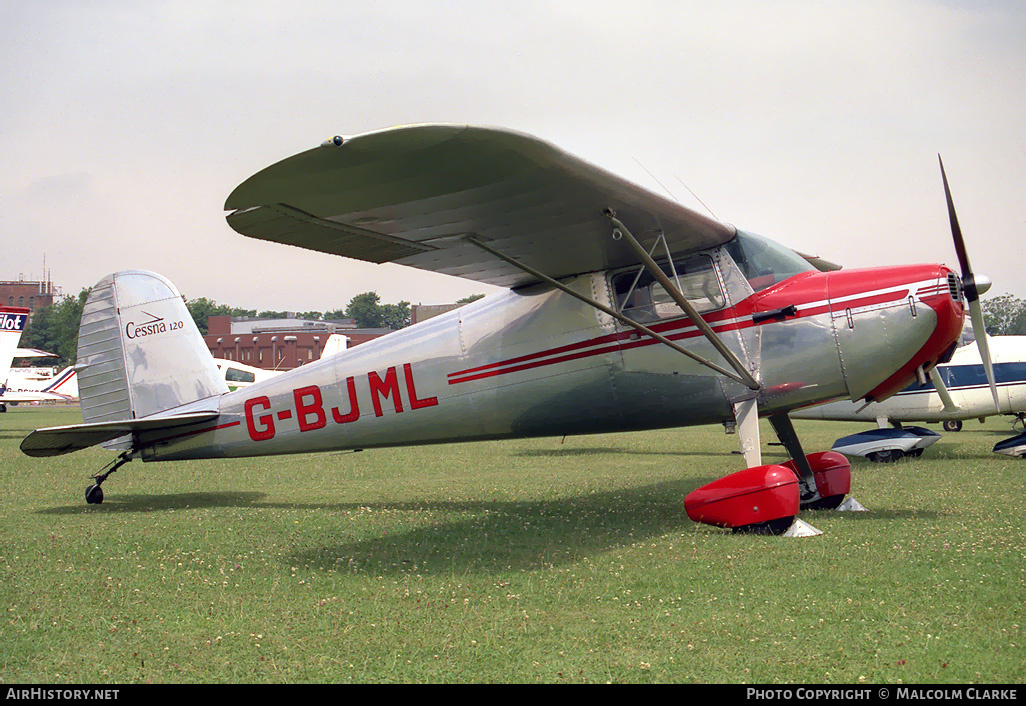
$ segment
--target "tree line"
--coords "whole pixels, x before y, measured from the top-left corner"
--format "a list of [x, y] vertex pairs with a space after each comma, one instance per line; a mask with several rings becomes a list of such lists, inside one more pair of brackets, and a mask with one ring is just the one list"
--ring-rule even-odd
[[1026, 301], [1006, 294], [1001, 296], [988, 299], [981, 299], [981, 303], [987, 332], [991, 335], [1026, 335]]
[[[57, 354], [57, 359], [46, 359], [46, 364], [64, 367], [75, 362], [77, 354], [77, 338], [82, 311], [90, 290], [84, 289], [76, 296], [66, 296], [56, 301], [52, 305], [36, 309], [31, 315], [20, 342], [21, 347], [40, 349]], [[329, 321], [343, 319], [352, 319], [358, 328], [387, 328], [396, 330], [410, 325], [410, 304], [406, 300], [395, 304], [383, 304], [375, 291], [355, 295], [345, 308], [325, 312], [309, 311], [294, 314], [300, 319]], [[278, 311], [260, 311], [218, 304], [210, 299], [202, 297], [186, 301], [186, 305], [201, 334], [207, 334], [207, 317], [221, 315], [270, 319], [287, 318], [290, 312]], [[485, 295], [475, 295], [458, 301], [461, 305]]]

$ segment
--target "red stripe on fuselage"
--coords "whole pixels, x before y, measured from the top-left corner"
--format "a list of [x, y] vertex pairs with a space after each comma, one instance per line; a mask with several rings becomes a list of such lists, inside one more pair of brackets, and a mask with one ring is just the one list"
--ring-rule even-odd
[[[933, 284], [939, 275], [936, 267], [910, 266], [798, 275], [750, 297], [735, 305], [712, 313], [703, 318], [717, 332], [740, 330], [778, 322], [772, 319], [755, 323], [753, 315], [792, 305], [798, 310], [785, 318], [791, 320], [824, 314], [884, 305], [907, 299], [913, 291], [910, 281], [919, 283], [916, 296], [921, 292], [946, 291], [946, 285]], [[635, 331], [622, 331], [452, 373], [447, 376], [450, 385], [493, 377], [660, 343]], [[699, 337], [701, 333], [688, 317], [650, 324], [650, 329], [673, 341]], [[865, 285], [867, 278], [871, 278], [873, 289], [866, 292]]]

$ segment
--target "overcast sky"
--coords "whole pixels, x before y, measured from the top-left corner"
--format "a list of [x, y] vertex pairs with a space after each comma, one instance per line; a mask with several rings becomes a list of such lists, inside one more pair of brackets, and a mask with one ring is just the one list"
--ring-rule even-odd
[[229, 229], [222, 206], [230, 191], [254, 172], [336, 134], [349, 135], [412, 122], [453, 122], [501, 126], [533, 134], [627, 178], [703, 212], [691, 189], [718, 219], [850, 267], [930, 261], [956, 266], [936, 155], [944, 161], [974, 268], [996, 282], [991, 293], [1026, 297], [1022, 260], [1026, 215], [1026, 4], [1018, 1], [859, 0], [793, 2], [753, 0], [686, 1], [346, 2], [280, 1], [194, 2], [0, 0], [0, 241], [4, 245], [0, 279], [41, 278], [44, 265], [57, 285], [71, 295], [120, 269], [150, 269], [168, 276], [187, 297], [256, 309], [325, 310], [343, 307], [354, 294], [375, 289], [385, 302], [445, 303], [492, 287], [391, 265], [375, 265], [246, 238]]

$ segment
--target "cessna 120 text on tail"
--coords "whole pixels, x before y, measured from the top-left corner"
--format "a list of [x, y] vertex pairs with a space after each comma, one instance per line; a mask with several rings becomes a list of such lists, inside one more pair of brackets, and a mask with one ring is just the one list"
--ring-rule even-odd
[[[340, 138], [276, 163], [246, 180], [227, 198], [228, 224], [244, 235], [378, 263], [392, 262], [507, 287], [506, 291], [283, 374], [229, 393], [174, 286], [160, 275], [135, 270], [109, 275], [93, 287], [82, 316], [78, 360], [84, 424], [36, 430], [20, 446], [30, 456], [57, 455], [101, 443], [122, 453], [86, 492], [88, 502], [102, 502], [101, 484], [125, 462], [264, 455], [534, 436], [580, 434], [723, 423], [737, 426], [747, 467], [688, 494], [684, 505], [691, 519], [737, 530], [784, 532], [802, 507], [837, 507], [850, 489], [850, 468], [844, 456], [831, 452], [804, 454], [787, 412], [834, 398], [884, 400], [949, 357], [961, 332], [965, 302], [979, 307], [949, 195], [947, 199], [963, 277], [939, 263], [846, 271], [702, 216], [527, 135], [504, 130], [456, 125], [422, 125]], [[758, 417], [766, 416], [793, 459], [784, 465], [762, 465]]]

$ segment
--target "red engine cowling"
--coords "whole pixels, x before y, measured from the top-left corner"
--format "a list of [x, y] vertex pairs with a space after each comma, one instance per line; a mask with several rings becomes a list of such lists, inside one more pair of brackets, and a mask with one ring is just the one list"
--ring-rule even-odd
[[737, 529], [788, 520], [798, 514], [800, 503], [798, 481], [794, 471], [782, 465], [765, 465], [748, 468], [731, 474], [705, 485], [688, 494], [685, 499], [685, 508], [691, 520], [729, 529]]

